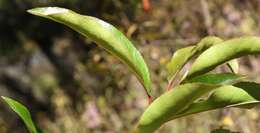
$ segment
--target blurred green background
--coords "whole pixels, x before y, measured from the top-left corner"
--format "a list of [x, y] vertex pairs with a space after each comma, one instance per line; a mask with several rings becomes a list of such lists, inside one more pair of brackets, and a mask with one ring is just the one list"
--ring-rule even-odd
[[[150, 11], [143, 11], [141, 0], [0, 0], [0, 95], [8, 96], [20, 101], [28, 107], [32, 113], [34, 119], [45, 133], [129, 133], [147, 105], [145, 93], [137, 79], [127, 70], [123, 64], [114, 57], [98, 47], [89, 40], [68, 28], [64, 26], [39, 17], [28, 14], [26, 10], [34, 7], [47, 6], [58, 6], [68, 8], [82, 14], [98, 17], [116, 26], [132, 41], [144, 57], [151, 71], [153, 95], [157, 97], [164, 92], [167, 84], [166, 75], [166, 65], [175, 50], [190, 45], [195, 44], [202, 38], [209, 35], [215, 35], [227, 39], [240, 36], [260, 35], [260, 0], [150, 0], [152, 6]], [[168, 123], [161, 128], [157, 133], [207, 133], [214, 129], [221, 127], [244, 133], [258, 133], [260, 129], [260, 107], [251, 110], [231, 109], [226, 109], [208, 112], [179, 119]], [[19, 118], [1, 100], [0, 105], [0, 133], [27, 133], [25, 127]], [[251, 56], [240, 59], [240, 73], [249, 75], [251, 79], [260, 82], [259, 56]], [[224, 67], [220, 67], [215, 71], [225, 71]]]

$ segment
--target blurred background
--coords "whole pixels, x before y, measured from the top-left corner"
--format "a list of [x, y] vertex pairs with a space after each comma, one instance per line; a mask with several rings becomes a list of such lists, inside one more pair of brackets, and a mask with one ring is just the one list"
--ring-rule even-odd
[[[27, 9], [43, 6], [58, 6], [68, 8], [82, 14], [98, 17], [114, 25], [124, 33], [135, 45], [142, 54], [150, 69], [153, 83], [153, 95], [157, 97], [164, 92], [167, 84], [167, 74], [165, 66], [176, 49], [195, 44], [202, 38], [209, 35], [215, 35], [225, 39], [242, 36], [255, 35], [260, 36], [260, 0], [254, 0], [150, 0], [151, 8], [143, 5], [141, 0], [0, 0], [0, 95], [8, 96], [20, 101], [30, 109], [34, 119], [45, 133], [129, 133], [148, 104], [143, 88], [134, 76], [125, 67], [119, 60], [98, 47], [87, 39], [63, 25], [26, 13]], [[235, 109], [226, 109], [207, 112], [179, 119], [168, 123], [161, 128], [157, 133], [207, 133], [214, 129], [221, 127], [244, 133], [258, 133], [260, 129], [260, 107], [249, 110]], [[0, 133], [27, 133], [25, 127], [21, 120], [7, 106], [1, 99], [0, 104]], [[251, 56], [239, 59], [240, 65], [240, 73], [249, 75], [251, 79], [260, 82], [259, 56]]]

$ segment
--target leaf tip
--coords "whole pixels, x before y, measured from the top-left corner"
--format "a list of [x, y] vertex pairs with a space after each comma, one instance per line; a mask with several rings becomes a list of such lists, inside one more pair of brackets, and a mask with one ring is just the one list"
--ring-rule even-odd
[[10, 103], [14, 101], [14, 100], [8, 97], [2, 96], [1, 97], [4, 101], [5, 102], [9, 105], [12, 104]]
[[7, 99], [8, 101], [8, 98], [4, 96], [1, 96], [2, 99], [6, 101]]
[[27, 10], [28, 13], [39, 16], [46, 16], [54, 14], [65, 13], [69, 11], [68, 9], [57, 7], [38, 7], [40, 8], [35, 8]]

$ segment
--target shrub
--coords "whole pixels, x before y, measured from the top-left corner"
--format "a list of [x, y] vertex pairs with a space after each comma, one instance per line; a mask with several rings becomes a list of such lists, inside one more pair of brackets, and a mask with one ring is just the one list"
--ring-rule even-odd
[[[217, 37], [212, 36], [204, 38], [196, 45], [177, 50], [173, 56], [167, 67], [169, 75], [168, 88], [169, 90], [153, 101], [151, 99], [151, 82], [148, 68], [142, 56], [134, 46], [121, 32], [111, 25], [97, 18], [81, 15], [67, 9], [56, 7], [45, 7], [28, 10], [29, 13], [59, 22], [75, 30], [93, 41], [98, 45], [117, 57], [133, 72], [142, 84], [146, 91], [150, 104], [148, 108], [144, 112], [136, 126], [132, 129], [134, 133], [148, 133], [153, 132], [166, 122], [189, 115], [211, 110], [229, 107], [245, 108], [248, 109], [253, 107], [260, 102], [260, 84], [248, 81], [245, 76], [237, 74], [238, 70], [238, 63], [236, 59], [242, 56], [260, 53], [260, 37], [244, 37], [236, 38], [225, 41]], [[33, 123], [28, 110], [21, 104], [7, 97], [2, 97], [8, 104], [22, 119], [31, 133], [36, 133], [39, 131]], [[230, 69], [231, 73], [209, 73], [212, 70], [225, 62]], [[179, 74], [184, 65], [193, 58], [196, 58], [190, 69], [183, 74]], [[178, 74], [182, 78], [176, 78]]]

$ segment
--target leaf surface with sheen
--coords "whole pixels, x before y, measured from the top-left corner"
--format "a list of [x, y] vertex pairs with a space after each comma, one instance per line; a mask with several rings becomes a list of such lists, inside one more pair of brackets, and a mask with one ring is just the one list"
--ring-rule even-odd
[[220, 73], [216, 74], [206, 74], [198, 76], [184, 82], [198, 82], [212, 84], [219, 84], [223, 85], [232, 84], [237, 82], [241, 82], [240, 81], [245, 79], [245, 76], [240, 75], [232, 73]]
[[81, 34], [86, 37], [87, 37], [93, 41], [99, 46], [105, 49], [117, 57], [127, 65], [136, 75], [146, 90], [147, 94], [151, 96], [151, 83], [149, 71], [147, 66], [143, 58], [139, 52], [129, 40], [118, 30], [110, 24], [104, 21], [94, 17], [89, 16], [81, 15], [68, 9], [56, 7], [43, 7], [39, 8], [36, 8], [28, 10], [29, 13], [46, 18], [50, 19], [63, 24], [73, 29]]
[[233, 85], [228, 85], [220, 87], [214, 90], [214, 92], [212, 93], [208, 99], [195, 102], [192, 104], [186, 109], [173, 117], [171, 118], [174, 119], [192, 114], [221, 108], [228, 107], [250, 108], [251, 108], [260, 103], [260, 84], [255, 83], [251, 82], [241, 82]]
[[20, 103], [10, 98], [2, 96], [2, 98], [9, 106], [12, 110], [18, 114], [18, 115], [23, 121], [30, 132], [31, 133], [37, 133], [37, 129], [33, 122], [32, 118], [31, 117], [30, 113], [26, 107]]
[[[203, 52], [212, 46], [216, 45], [224, 41], [221, 38], [213, 36], [209, 36], [204, 38], [196, 45], [187, 47], [177, 50], [172, 57], [171, 61], [167, 64], [168, 75], [168, 79], [173, 81], [176, 75], [182, 68], [191, 58], [196, 57]], [[232, 72], [237, 73], [238, 69], [238, 63], [236, 59], [233, 60], [226, 63]]]
[[212, 70], [217, 66], [221, 64], [236, 58], [247, 55], [258, 54], [260, 53], [260, 37], [240, 37], [242, 38], [237, 38], [226, 41], [223, 42], [217, 45], [213, 46], [202, 53], [195, 61], [192, 65], [187, 76], [187, 78], [191, 78], [208, 72]]
[[135, 132], [138, 133], [148, 133], [152, 132], [157, 129], [163, 124], [168, 121], [170, 120], [168, 119], [174, 116], [180, 111], [186, 108], [193, 102], [203, 95], [213, 90], [218, 86], [216, 85], [209, 84], [195, 83], [188, 83], [181, 85], [177, 86], [169, 91], [168, 91], [155, 100], [145, 111], [141, 117]]
[[186, 47], [178, 50], [174, 53], [172, 57], [170, 62], [169, 62], [167, 66], [168, 72], [168, 78], [171, 79], [175, 77], [175, 76], [178, 72], [191, 58], [199, 54], [205, 50], [213, 45], [217, 44], [218, 43], [222, 42], [222, 39], [219, 38], [214, 36], [209, 36], [204, 38], [197, 44], [198, 45]]

